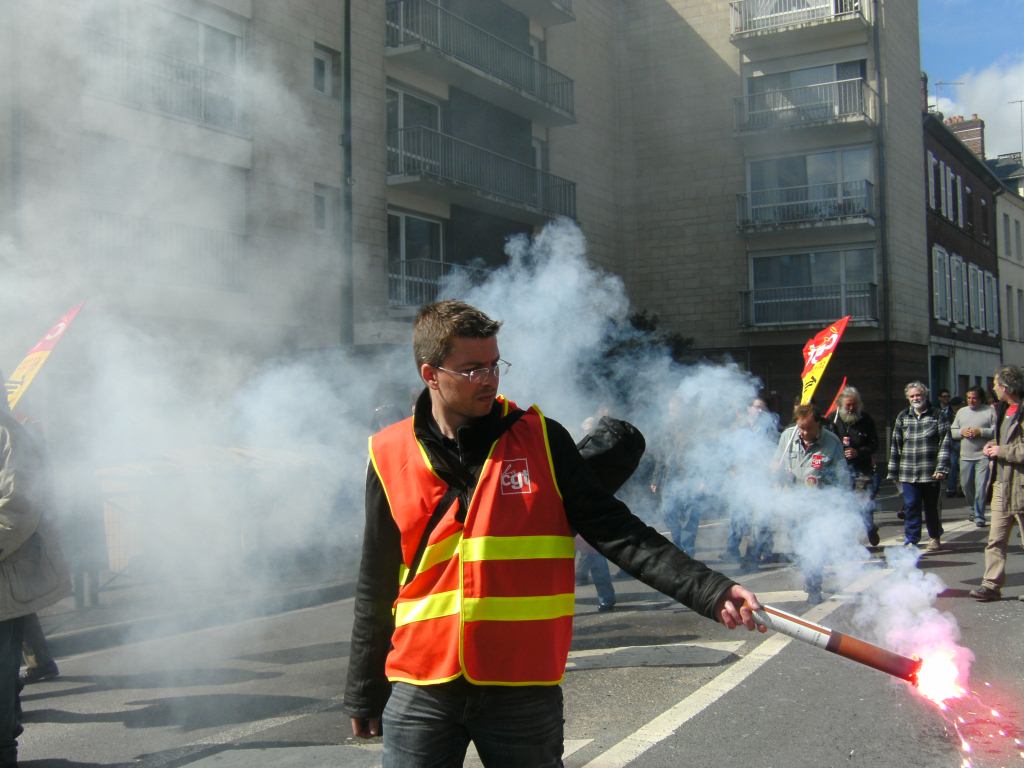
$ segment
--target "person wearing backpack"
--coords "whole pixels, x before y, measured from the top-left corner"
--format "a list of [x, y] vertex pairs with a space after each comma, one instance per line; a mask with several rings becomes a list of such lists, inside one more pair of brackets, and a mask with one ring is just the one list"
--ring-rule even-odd
[[383, 768], [461, 766], [471, 740], [487, 768], [561, 767], [563, 736], [562, 680], [571, 640], [574, 596], [573, 530], [606, 557], [647, 584], [725, 626], [755, 628], [752, 612], [761, 606], [753, 593], [691, 558], [635, 516], [598, 479], [563, 426], [532, 406], [523, 410], [497, 392], [499, 377], [508, 364], [501, 359], [496, 335], [501, 324], [474, 307], [454, 300], [423, 306], [414, 322], [413, 353], [424, 387], [412, 416], [372, 436], [366, 494], [366, 522], [344, 703], [355, 737], [383, 736]]

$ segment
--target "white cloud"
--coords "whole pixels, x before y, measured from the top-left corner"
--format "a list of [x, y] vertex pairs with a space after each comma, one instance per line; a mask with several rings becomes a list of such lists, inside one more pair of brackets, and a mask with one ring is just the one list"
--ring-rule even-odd
[[986, 153], [988, 157], [1021, 150], [1021, 105], [1008, 103], [1024, 97], [1024, 54], [1003, 59], [979, 71], [969, 71], [955, 78], [963, 84], [955, 87], [955, 98], [947, 98], [948, 91], [938, 99], [939, 108], [947, 117], [960, 114], [969, 117], [975, 113], [986, 122]]

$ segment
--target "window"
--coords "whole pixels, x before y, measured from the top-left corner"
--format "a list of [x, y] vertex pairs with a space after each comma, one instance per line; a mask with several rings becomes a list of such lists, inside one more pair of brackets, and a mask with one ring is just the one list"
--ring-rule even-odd
[[804, 221], [855, 215], [867, 215], [873, 209], [870, 182], [874, 179], [872, 151], [868, 146], [802, 155], [788, 156], [752, 161], [749, 166], [750, 204], [749, 217], [754, 222], [771, 222]]
[[389, 300], [393, 306], [418, 306], [436, 299], [445, 272], [443, 230], [442, 221], [415, 214], [393, 211], [389, 211], [387, 216]]
[[315, 44], [313, 59], [313, 90], [323, 95], [335, 98], [339, 96], [339, 86], [341, 63], [340, 53], [322, 45]]
[[974, 194], [971, 186], [964, 186], [964, 206], [965, 230], [973, 236], [975, 229], [974, 217], [975, 213]]
[[855, 60], [747, 78], [746, 120], [751, 128], [761, 128], [793, 122], [830, 120], [838, 116], [855, 115], [865, 110], [863, 83], [866, 76], [866, 60]]
[[934, 209], [938, 209], [937, 199], [938, 179], [936, 174], [937, 164], [937, 160], [932, 152], [928, 151], [927, 155], [928, 169], [927, 167], [928, 197], [928, 206]]
[[336, 188], [315, 184], [313, 198], [313, 221], [314, 229], [321, 234], [337, 234], [338, 214], [340, 199], [340, 191]]
[[1014, 227], [1015, 256], [1018, 261], [1022, 259], [1022, 241], [1021, 224], [1020, 220], [1014, 220]]
[[982, 270], [973, 265], [969, 265], [969, 272], [970, 327], [983, 332], [985, 316], [984, 311], [985, 289]]
[[756, 256], [751, 258], [752, 314], [751, 319], [754, 324], [800, 322], [838, 317], [847, 314], [863, 318], [877, 318], [877, 308], [874, 303], [875, 266], [873, 248], [849, 248], [842, 250]]
[[985, 317], [985, 329], [989, 334], [994, 336], [998, 334], [999, 327], [998, 316], [998, 288], [995, 275], [989, 272], [984, 272], [985, 308], [986, 312]]
[[982, 241], [986, 243], [990, 240], [990, 225], [987, 202], [984, 198], [980, 200], [980, 208], [979, 215], [981, 227], [981, 233]]
[[1004, 332], [1007, 340], [1012, 340], [1016, 339], [1016, 333], [1014, 327], [1014, 308], [1013, 303], [1014, 295], [1013, 288], [1007, 284], [1005, 287], [1005, 302], [1003, 312], [1005, 320], [1005, 327]]
[[1024, 289], [1017, 289], [1017, 319], [1018, 339], [1024, 339]]
[[424, 127], [434, 130], [440, 130], [440, 107], [438, 103], [396, 88], [389, 88], [386, 93], [387, 123], [389, 135], [404, 129], [420, 127]]
[[1010, 218], [1007, 213], [1002, 213], [1003, 233], [1003, 255], [1007, 257], [1011, 256], [1011, 241]]
[[965, 325], [965, 305], [966, 293], [963, 284], [964, 263], [962, 257], [953, 253], [950, 257], [951, 311], [951, 319], [954, 324]]
[[933, 316], [941, 323], [947, 324], [950, 320], [949, 283], [949, 273], [950, 265], [948, 253], [939, 246], [933, 246]]

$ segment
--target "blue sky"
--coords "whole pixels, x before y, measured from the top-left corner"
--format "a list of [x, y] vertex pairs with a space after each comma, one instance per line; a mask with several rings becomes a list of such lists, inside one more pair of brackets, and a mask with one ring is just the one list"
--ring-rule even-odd
[[938, 88], [940, 110], [947, 115], [976, 113], [986, 121], [986, 152], [988, 156], [1021, 150], [1020, 105], [1006, 103], [1024, 97], [1024, 0], [919, 0], [921, 68], [929, 75], [931, 101], [935, 103], [937, 82], [961, 82], [963, 85], [945, 85]]

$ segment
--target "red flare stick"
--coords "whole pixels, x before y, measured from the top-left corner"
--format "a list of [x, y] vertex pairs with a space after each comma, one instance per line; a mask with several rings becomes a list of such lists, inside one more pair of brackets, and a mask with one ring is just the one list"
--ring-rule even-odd
[[915, 684], [921, 661], [898, 654], [854, 637], [814, 623], [800, 617], [770, 606], [763, 606], [761, 610], [753, 612], [758, 623], [795, 639], [806, 642], [862, 664]]

